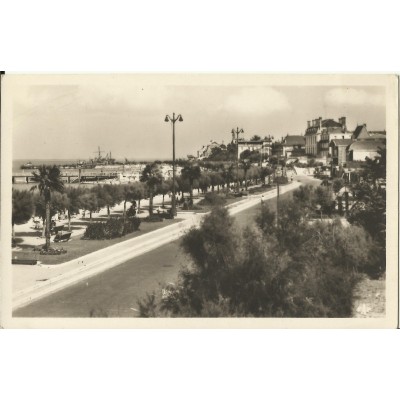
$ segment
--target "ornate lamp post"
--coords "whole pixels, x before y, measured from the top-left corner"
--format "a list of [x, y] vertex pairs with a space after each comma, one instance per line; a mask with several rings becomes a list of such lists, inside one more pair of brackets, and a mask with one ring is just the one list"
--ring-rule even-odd
[[239, 173], [238, 175], [239, 169], [239, 150], [238, 143], [239, 135], [240, 133], [244, 133], [244, 130], [237, 127], [236, 130], [234, 129], [231, 131], [234, 137], [235, 133], [236, 135], [237, 153], [236, 167], [237, 179], [237, 192], [239, 192]]
[[173, 140], [173, 167], [172, 171], [173, 171], [172, 192], [172, 213], [173, 217], [176, 216], [176, 198], [175, 177], [175, 123], [176, 121], [183, 122], [183, 118], [182, 118], [181, 114], [180, 114], [175, 117], [175, 113], [174, 112], [172, 118], [168, 115], [166, 115], [165, 120], [165, 122], [172, 122]]

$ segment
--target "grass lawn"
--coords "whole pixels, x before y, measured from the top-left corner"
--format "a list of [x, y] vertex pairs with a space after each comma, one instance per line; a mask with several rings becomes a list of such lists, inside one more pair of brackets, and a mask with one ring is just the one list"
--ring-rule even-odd
[[12, 252], [12, 258], [17, 258], [23, 260], [31, 259], [36, 260], [48, 265], [60, 264], [115, 244], [122, 242], [166, 226], [183, 221], [180, 219], [166, 219], [161, 222], [142, 222], [140, 225], [139, 230], [123, 237], [107, 240], [81, 240], [82, 235], [74, 236], [69, 242], [61, 243], [55, 243], [51, 242], [51, 247], [57, 249], [63, 249], [67, 250], [67, 253], [59, 255], [40, 255], [38, 251], [34, 251], [34, 246], [27, 246], [21, 245], [22, 250]]
[[[195, 209], [184, 210], [179, 207], [179, 211], [186, 211], [198, 213], [205, 213], [211, 211], [214, 205], [199, 205], [195, 204]], [[248, 191], [250, 196], [256, 194], [265, 193], [272, 190], [276, 188], [274, 185], [270, 187], [259, 187], [251, 188], [251, 192]], [[240, 201], [245, 200], [249, 196], [235, 197], [231, 197], [229, 196], [223, 206], [227, 206]], [[214, 192], [215, 194], [223, 196], [226, 193], [221, 190], [219, 193], [216, 189]], [[205, 194], [199, 195], [203, 199]], [[206, 193], [213, 193], [210, 191]], [[279, 186], [284, 186], [283, 184]]]

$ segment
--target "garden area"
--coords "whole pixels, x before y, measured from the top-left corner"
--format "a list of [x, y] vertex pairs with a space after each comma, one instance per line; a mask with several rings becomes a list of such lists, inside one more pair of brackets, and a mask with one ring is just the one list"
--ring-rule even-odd
[[[122, 241], [179, 221], [171, 213], [173, 181], [162, 176], [158, 162], [147, 164], [143, 170], [139, 181], [127, 184], [106, 184], [80, 185], [64, 187], [59, 168], [55, 166], [42, 166], [33, 173], [33, 180], [36, 184], [29, 191], [13, 189], [12, 228], [12, 262], [17, 264], [32, 261], [48, 264], [59, 264]], [[206, 213], [216, 206], [225, 206], [239, 201], [248, 196], [274, 189], [270, 182], [273, 169], [242, 163], [238, 169], [234, 164], [214, 164], [206, 168], [190, 163], [185, 163], [175, 181], [176, 203], [177, 211]], [[289, 181], [285, 176], [275, 177], [283, 185]]]

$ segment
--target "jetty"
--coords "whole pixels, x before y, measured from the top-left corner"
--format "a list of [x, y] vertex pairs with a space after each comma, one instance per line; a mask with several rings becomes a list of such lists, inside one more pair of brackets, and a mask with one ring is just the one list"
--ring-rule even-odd
[[[61, 169], [61, 178], [64, 183], [71, 183], [94, 182], [98, 182], [113, 179], [117, 179], [119, 175], [119, 172], [115, 170], [107, 170], [85, 169], [71, 169], [65, 170]], [[25, 170], [20, 172], [14, 172], [12, 176], [12, 184], [23, 183], [34, 183], [34, 178], [32, 170]]]

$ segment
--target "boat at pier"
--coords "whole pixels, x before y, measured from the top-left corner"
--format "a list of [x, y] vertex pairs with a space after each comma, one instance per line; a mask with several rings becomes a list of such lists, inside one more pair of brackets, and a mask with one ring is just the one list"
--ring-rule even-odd
[[37, 166], [33, 165], [29, 160], [29, 162], [22, 165], [21, 168], [22, 169], [37, 169]]

